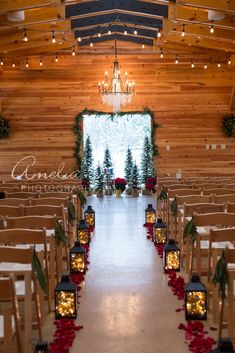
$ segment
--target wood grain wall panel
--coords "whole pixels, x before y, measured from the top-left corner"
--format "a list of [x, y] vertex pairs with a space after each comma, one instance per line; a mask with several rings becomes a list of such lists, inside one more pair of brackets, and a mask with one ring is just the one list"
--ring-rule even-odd
[[[156, 140], [159, 146], [160, 155], [156, 162], [157, 169], [160, 174], [168, 172], [174, 175], [177, 169], [181, 169], [183, 175], [229, 174], [234, 173], [235, 155], [235, 146], [233, 140], [224, 138], [220, 128], [222, 116], [229, 111], [235, 75], [235, 68], [223, 66], [220, 70], [215, 64], [210, 64], [208, 70], [203, 69], [203, 63], [197, 68], [193, 69], [189, 68], [189, 63], [176, 65], [168, 59], [160, 60], [158, 55], [124, 55], [120, 56], [121, 70], [129, 72], [130, 80], [136, 81], [136, 95], [132, 100], [132, 104], [126, 107], [126, 111], [135, 110], [142, 110], [145, 105], [154, 111], [156, 120], [160, 125], [156, 135]], [[74, 140], [72, 128], [76, 114], [85, 108], [99, 110], [108, 111], [108, 108], [102, 105], [97, 90], [97, 83], [103, 79], [105, 68], [111, 73], [114, 57], [106, 55], [81, 55], [74, 58], [70, 56], [63, 56], [59, 62], [55, 64], [51, 58], [45, 58], [46, 66], [42, 69], [36, 67], [36, 58], [29, 58], [32, 68], [26, 69], [21, 65], [21, 69], [13, 69], [9, 66], [5, 66], [0, 72], [1, 90], [0, 88], [1, 115], [9, 119], [12, 131], [10, 140], [0, 140], [0, 178], [9, 177], [13, 166], [22, 157], [31, 154], [37, 158], [37, 164], [32, 171], [48, 172], [58, 168], [61, 162], [65, 162], [67, 170], [76, 168], [73, 156]], [[225, 144], [227, 149], [220, 149]], [[212, 149], [212, 145], [216, 145], [216, 149]], [[170, 145], [170, 151], [165, 147]]]

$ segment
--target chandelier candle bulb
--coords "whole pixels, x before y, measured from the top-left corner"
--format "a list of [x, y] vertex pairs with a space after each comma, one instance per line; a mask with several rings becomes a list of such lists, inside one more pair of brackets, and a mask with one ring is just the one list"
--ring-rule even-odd
[[156, 220], [156, 212], [152, 205], [153, 204], [148, 204], [148, 206], [145, 210], [145, 223], [152, 224], [154, 224]]
[[76, 286], [70, 279], [68, 275], [62, 275], [61, 282], [59, 282], [55, 288], [55, 318], [56, 320], [61, 319], [76, 319], [77, 315], [77, 290]]
[[85, 220], [81, 220], [80, 224], [77, 225], [77, 240], [79, 240], [82, 245], [88, 245], [90, 242], [90, 232], [89, 227], [85, 222]]
[[166, 244], [167, 242], [167, 225], [163, 222], [161, 218], [159, 218], [155, 224], [154, 222], [153, 229], [153, 234], [154, 238], [153, 240], [155, 245], [160, 244]]
[[180, 271], [180, 250], [178, 246], [176, 244], [174, 239], [169, 239], [168, 244], [165, 245], [163, 255], [163, 262], [164, 272], [168, 271], [169, 270]]
[[193, 274], [192, 277], [191, 281], [187, 284], [185, 286], [185, 319], [188, 320], [206, 320], [207, 318], [207, 292], [205, 286], [201, 282], [199, 277], [197, 274]]
[[76, 241], [74, 245], [70, 250], [69, 265], [70, 263], [70, 274], [81, 273], [85, 273], [86, 271], [86, 252], [84, 248], [81, 245], [79, 241]]

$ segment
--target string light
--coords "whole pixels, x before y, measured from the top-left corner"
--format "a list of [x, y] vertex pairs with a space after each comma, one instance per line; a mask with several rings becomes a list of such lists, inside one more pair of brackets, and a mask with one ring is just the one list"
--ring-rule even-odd
[[157, 37], [160, 38], [161, 38], [161, 33], [160, 29], [157, 29]]
[[98, 35], [99, 39], [101, 37], [100, 28], [98, 27], [99, 30]]
[[56, 54], [55, 61], [57, 63], [59, 61], [58, 56]]
[[128, 35], [127, 34], [126, 24], [125, 27], [124, 35]]
[[40, 66], [43, 66], [43, 61], [41, 56], [40, 62]]
[[80, 36], [77, 38], [78, 42], [81, 42], [81, 37]]
[[231, 58], [229, 57], [227, 64], [228, 62], [228, 65], [231, 65]]
[[191, 59], [191, 68], [195, 68], [195, 65], [193, 61]]
[[52, 43], [56, 43], [56, 41], [54, 31], [52, 31]]
[[217, 65], [218, 68], [221, 68], [221, 64], [219, 62]]
[[142, 47], [143, 50], [145, 48], [145, 44], [143, 42]]
[[26, 59], [26, 62], [25, 67], [28, 68], [29, 66], [28, 59]]
[[[214, 32], [214, 28], [213, 24], [210, 26], [210, 33], [213, 34]], [[213, 23], [213, 21], [211, 22]]]
[[205, 61], [204, 68], [205, 69], [209, 68], [208, 67], [206, 62]]
[[74, 46], [73, 47], [72, 52], [72, 56], [75, 56], [76, 54]]
[[163, 58], [164, 56], [163, 49], [161, 47], [160, 58]]
[[112, 31], [111, 33], [111, 23], [109, 26], [108, 35], [111, 35]]
[[134, 36], [135, 35], [139, 34], [138, 33], [138, 32], [135, 24]]
[[175, 64], [178, 64], [179, 62], [178, 57], [176, 55]]
[[2, 67], [4, 64], [4, 62], [2, 58], [1, 59], [1, 62], [0, 63]]
[[92, 37], [91, 35], [90, 42], [90, 47], [93, 47]]
[[181, 35], [183, 38], [185, 35], [185, 24], [183, 24], [183, 29]]
[[15, 68], [15, 66], [14, 57], [13, 60], [12, 67]]
[[25, 28], [24, 31], [24, 36], [23, 41], [27, 42], [28, 40], [27, 34]]

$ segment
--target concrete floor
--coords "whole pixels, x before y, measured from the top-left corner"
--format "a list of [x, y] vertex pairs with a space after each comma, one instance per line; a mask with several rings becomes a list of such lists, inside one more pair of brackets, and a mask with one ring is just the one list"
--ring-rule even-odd
[[[184, 333], [177, 329], [180, 322], [184, 322], [184, 313], [175, 313], [175, 309], [182, 307], [182, 301], [178, 301], [172, 293], [167, 284], [167, 276], [163, 274], [161, 260], [158, 256], [152, 242], [146, 239], [146, 231], [143, 227], [144, 219], [144, 210], [149, 202], [155, 203], [154, 199], [147, 197], [132, 198], [124, 196], [120, 198], [106, 197], [102, 199], [92, 196], [88, 203], [93, 205], [96, 213], [96, 227], [93, 241], [90, 250], [90, 267], [86, 277], [86, 282], [81, 292], [81, 302], [78, 314], [77, 324], [84, 325], [84, 329], [78, 332], [70, 353], [157, 353], [185, 353], [189, 351], [184, 342]], [[54, 331], [51, 317], [47, 321], [44, 331], [46, 339], [50, 340]]]

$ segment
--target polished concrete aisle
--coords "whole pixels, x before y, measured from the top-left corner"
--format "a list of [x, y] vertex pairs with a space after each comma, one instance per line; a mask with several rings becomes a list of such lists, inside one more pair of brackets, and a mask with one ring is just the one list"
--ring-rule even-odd
[[163, 275], [162, 264], [154, 248], [153, 243], [146, 239], [146, 232], [143, 227], [144, 219], [144, 209], [152, 199], [147, 197], [132, 198], [124, 196], [120, 198], [108, 197], [101, 199], [92, 196], [88, 203], [93, 205], [96, 213], [96, 226], [94, 238], [90, 251], [90, 268], [86, 276], [86, 283], [81, 292], [81, 302], [78, 314], [78, 323], [85, 326], [78, 334], [70, 353], [167, 353], [171, 352], [178, 353], [187, 353], [188, 349], [184, 342], [183, 332], [177, 329], [178, 325], [183, 319], [183, 313], [176, 313], [175, 309], [182, 305], [173, 295], [167, 284], [167, 276]]

